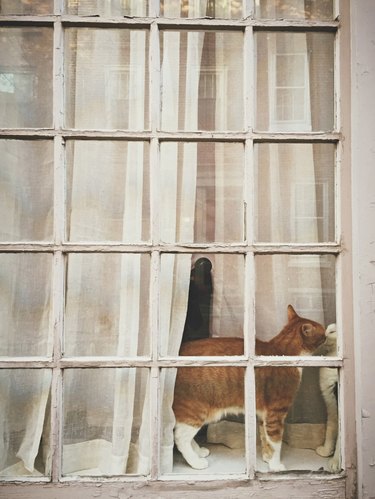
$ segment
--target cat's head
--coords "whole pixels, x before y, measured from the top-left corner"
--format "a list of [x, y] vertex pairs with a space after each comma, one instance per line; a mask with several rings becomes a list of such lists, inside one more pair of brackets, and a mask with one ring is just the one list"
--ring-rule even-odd
[[318, 347], [324, 343], [326, 339], [326, 335], [324, 327], [319, 323], [312, 320], [301, 317], [297, 314], [292, 305], [288, 305], [288, 328], [292, 329], [297, 336], [296, 340], [300, 343], [300, 355], [306, 354], [308, 355], [313, 353]]
[[327, 356], [330, 353], [334, 353], [336, 352], [337, 342], [337, 330], [336, 325], [337, 324], [333, 323], [329, 325], [328, 324], [326, 331], [326, 338], [325, 342], [321, 348], [326, 347], [327, 352]]

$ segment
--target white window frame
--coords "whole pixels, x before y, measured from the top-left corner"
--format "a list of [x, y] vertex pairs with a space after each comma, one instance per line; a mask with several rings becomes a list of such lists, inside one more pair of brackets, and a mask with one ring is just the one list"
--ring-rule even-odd
[[[0, 16], [0, 22], [9, 25], [47, 25], [54, 29], [54, 127], [50, 129], [0, 129], [0, 138], [46, 138], [54, 141], [54, 241], [50, 243], [23, 242], [19, 243], [0, 243], [0, 251], [53, 253], [53, 308], [54, 352], [52, 358], [0, 358], [0, 368], [14, 368], [51, 369], [53, 373], [51, 412], [52, 477], [24, 478], [14, 481], [0, 483], [0, 492], [10, 499], [26, 494], [29, 499], [47, 499], [53, 494], [60, 498], [75, 495], [84, 499], [100, 493], [121, 496], [141, 490], [143, 497], [174, 498], [179, 486], [183, 486], [187, 496], [217, 499], [219, 490], [229, 496], [235, 494], [237, 499], [256, 497], [300, 499], [302, 489], [305, 497], [315, 497], [324, 490], [332, 497], [354, 498], [355, 480], [355, 417], [351, 289], [351, 250], [349, 242], [351, 231], [348, 202], [350, 198], [350, 158], [342, 146], [344, 135], [347, 142], [350, 138], [349, 63], [344, 64], [349, 48], [349, 0], [340, 0], [340, 20], [326, 21], [260, 20], [252, 18], [253, 0], [243, 0], [244, 16], [242, 20], [178, 19], [159, 18], [159, 1], [150, 0], [150, 16], [146, 18], [129, 18], [77, 17], [63, 14], [63, 0], [55, 0], [54, 16]], [[62, 372], [67, 367], [145, 367], [151, 370], [151, 417], [152, 425], [151, 472], [149, 477], [83, 478], [61, 477], [62, 415]], [[158, 470], [160, 429], [158, 419], [159, 370], [178, 365], [235, 365], [247, 367], [246, 384], [246, 408], [247, 473], [242, 475], [207, 475], [161, 476]], [[256, 438], [254, 368], [268, 365], [325, 366], [340, 368], [340, 416], [342, 457], [344, 472], [337, 475], [309, 474], [260, 474], [255, 472], [256, 452], [254, 443]], [[151, 291], [150, 310], [153, 335], [151, 356], [147, 358], [62, 358], [65, 256], [72, 252], [94, 252], [99, 250], [107, 252], [138, 252], [151, 254]], [[150, 141], [151, 188], [153, 208], [152, 233], [155, 244], [81, 244], [67, 242], [64, 235], [65, 194], [64, 185], [65, 140], [84, 137], [88, 140], [97, 138], [143, 140]], [[200, 358], [158, 357], [158, 279], [162, 252], [191, 253], [232, 253], [246, 255], [244, 336], [245, 340], [245, 355], [235, 359], [226, 357]], [[246, 239], [243, 244], [160, 244], [157, 203], [158, 155], [160, 143], [170, 139], [177, 141], [219, 140], [245, 143], [245, 173]], [[150, 28], [150, 78], [149, 82], [151, 127], [144, 132], [64, 129], [63, 30], [75, 26]], [[187, 132], [165, 133], [159, 130], [160, 106], [159, 33], [160, 29], [206, 29], [232, 29], [244, 33], [244, 101], [245, 117], [244, 130], [236, 132]], [[331, 254], [337, 256], [337, 319], [341, 346], [336, 357], [256, 357], [254, 350], [255, 313], [254, 306], [254, 257], [266, 254]], [[293, 244], [253, 243], [254, 206], [250, 186], [254, 177], [253, 148], [256, 142], [324, 142], [337, 144], [336, 209], [336, 242], [321, 244]], [[254, 131], [253, 126], [253, 111], [255, 102], [253, 36], [255, 31], [277, 29], [328, 31], [337, 33], [335, 44], [336, 82], [336, 123], [334, 132], [295, 133]], [[347, 100], [339, 99], [339, 91]], [[334, 9], [338, 14], [338, 0]]]

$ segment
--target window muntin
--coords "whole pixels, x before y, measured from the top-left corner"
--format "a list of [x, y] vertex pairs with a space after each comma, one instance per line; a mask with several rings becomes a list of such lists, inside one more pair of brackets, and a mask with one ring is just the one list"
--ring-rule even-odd
[[[270, 245], [264, 244], [253, 246], [253, 241], [251, 235], [251, 230], [247, 232], [248, 239], [245, 241], [250, 244], [248, 246], [240, 245], [232, 245], [227, 243], [221, 246], [213, 243], [207, 242], [208, 251], [221, 256], [222, 252], [226, 253], [229, 249], [238, 252], [243, 258], [246, 254], [246, 266], [244, 267], [245, 293], [246, 297], [244, 309], [244, 315], [245, 337], [249, 336], [252, 325], [252, 320], [251, 303], [252, 293], [256, 290], [252, 287], [253, 271], [252, 260], [255, 252], [255, 257], [260, 253], [278, 252], [282, 253], [288, 251], [293, 256], [301, 251], [305, 253], [310, 251], [310, 246], [305, 244], [304, 242], [300, 242], [296, 245], [274, 247], [272, 241]], [[192, 134], [177, 133], [172, 139], [176, 142], [190, 142], [193, 136], [194, 141], [203, 142], [208, 139], [216, 138], [224, 142], [241, 141], [246, 142], [245, 183], [249, 180], [251, 184], [252, 170], [250, 165], [252, 160], [252, 141], [259, 139], [263, 141], [264, 137], [269, 138], [266, 133], [264, 134], [250, 131], [247, 127], [249, 123], [252, 112], [251, 103], [252, 94], [250, 89], [246, 88], [246, 101], [246, 105], [242, 105], [247, 120], [245, 127], [241, 126], [236, 127], [228, 133], [224, 130], [215, 130], [215, 132], [219, 132], [212, 137], [204, 134], [200, 135]], [[162, 249], [158, 246], [158, 224], [163, 214], [156, 211], [157, 203], [155, 200], [152, 207], [155, 219], [153, 219], [151, 224], [152, 228], [152, 234], [155, 238], [151, 239], [156, 242], [153, 248], [151, 286], [154, 301], [157, 294], [157, 289], [161, 296], [165, 292], [159, 282], [160, 275], [159, 271], [160, 267], [160, 256], [169, 255], [184, 256], [186, 249], [184, 246], [178, 244], [164, 245]], [[154, 113], [150, 113], [152, 120], [152, 132], [141, 130], [142, 136], [151, 137], [151, 162], [152, 166], [151, 170], [156, 169], [156, 174], [155, 171], [151, 173], [155, 179], [159, 168], [158, 158], [158, 147], [165, 139], [169, 140], [171, 136], [163, 130], [162, 132], [159, 131], [158, 122], [158, 114], [159, 96], [155, 99], [157, 93], [155, 90], [158, 84], [158, 77], [157, 75], [159, 67], [157, 63], [158, 57], [153, 59], [154, 67], [152, 68], [151, 83], [154, 101], [151, 105], [155, 105]], [[65, 136], [69, 136], [77, 134], [78, 138], [82, 135], [103, 139], [103, 136], [110, 137], [112, 136], [118, 139], [118, 136], [125, 138], [129, 138], [127, 134], [127, 130], [122, 128], [118, 131], [113, 131], [110, 126], [104, 131], [95, 131], [96, 127], [92, 129], [88, 126], [82, 130], [59, 130], [57, 126], [55, 132], [56, 141], [55, 139], [56, 147], [55, 155], [56, 161], [56, 172], [61, 183], [63, 176], [59, 172], [63, 156], [62, 151], [62, 147]], [[113, 244], [95, 245], [87, 241], [82, 245], [69, 245], [64, 242], [61, 246], [59, 242], [54, 246], [55, 258], [55, 269], [57, 268], [55, 275], [55, 291], [59, 290], [60, 295], [56, 301], [55, 305], [62, 302], [63, 294], [59, 286], [62, 286], [63, 278], [62, 263], [64, 259], [65, 253], [69, 254], [77, 251], [77, 246], [87, 251], [92, 252], [98, 250], [108, 252], [113, 248]], [[246, 30], [245, 42], [247, 39], [247, 44], [245, 43], [246, 56], [244, 59], [247, 70], [244, 71], [244, 75], [247, 82], [250, 82], [251, 70], [252, 53], [250, 49], [251, 45], [250, 40], [251, 29], [243, 29], [243, 26], [238, 27], [238, 33], [242, 35]], [[70, 365], [74, 366], [74, 371], [78, 370], [82, 365], [83, 361], [79, 359], [60, 359], [59, 354], [58, 342], [55, 339], [55, 347], [57, 359], [58, 370], [60, 375], [67, 372], [66, 366]], [[207, 66], [205, 73], [204, 81], [200, 88], [205, 89], [202, 92], [202, 99], [212, 100], [207, 90], [206, 80], [212, 79], [212, 87], [217, 87], [221, 76], [212, 78], [213, 74], [217, 75], [219, 73], [211, 66]], [[341, 251], [341, 246], [337, 244], [331, 246], [319, 245], [315, 246], [311, 251], [318, 254], [325, 254], [327, 251], [332, 253], [332, 255], [336, 255]], [[158, 478], [160, 470], [156, 470], [157, 464], [155, 449], [155, 443], [157, 436], [151, 435], [154, 440], [153, 445], [154, 452], [150, 454], [153, 461], [154, 466], [151, 470], [152, 478]], [[151, 43], [153, 47], [150, 52], [152, 58], [156, 56], [155, 48], [157, 44], [155, 35], [159, 29], [156, 22], [152, 27], [153, 33], [153, 39]], [[158, 331], [157, 322], [155, 318], [155, 310], [159, 309], [153, 302], [150, 306], [153, 311], [151, 321], [153, 332]], [[133, 249], [131, 245], [116, 245], [116, 252], [132, 253]], [[97, 363], [99, 370], [102, 370], [104, 365], [108, 368], [105, 358], [102, 362], [89, 357], [86, 362]], [[163, 381], [162, 377], [160, 376], [157, 384], [153, 379], [158, 378], [154, 367], [153, 377], [151, 381], [154, 390], [158, 386], [162, 385]], [[246, 470], [247, 476], [253, 477], [252, 470], [253, 463], [251, 459], [253, 455], [249, 447], [247, 452], [250, 453], [250, 465]], [[253, 220], [251, 217], [251, 210], [246, 210], [247, 218], [245, 222], [248, 228], [252, 228]], [[253, 364], [257, 366], [262, 363], [262, 359], [250, 359], [248, 372], [251, 373]], [[306, 137], [310, 130], [301, 130], [307, 133], [303, 136], [293, 135], [293, 140], [304, 142], [306, 141]], [[149, 367], [146, 360], [139, 358], [135, 358], [133, 364]], [[59, 241], [59, 234], [61, 234], [61, 218], [55, 220], [57, 227], [57, 241]], [[54, 479], [58, 481], [60, 470], [59, 463], [55, 464]], [[61, 191], [54, 201], [62, 211]], [[123, 64], [118, 67], [118, 71], [122, 74], [128, 70], [128, 64]], [[333, 134], [331, 138], [333, 142], [341, 141], [340, 134]], [[302, 22], [302, 28], [308, 32], [317, 30], [309, 25], [304, 26]], [[252, 27], [253, 23], [249, 18], [245, 25], [257, 31], [257, 26]], [[55, 319], [62, 310], [56, 305], [54, 315], [55, 313]], [[286, 139], [283, 135], [277, 135], [276, 140], [282, 142]], [[65, 21], [64, 27], [68, 32], [71, 21]], [[161, 366], [164, 362], [168, 362], [168, 360], [158, 359], [156, 354], [157, 364], [159, 361]], [[129, 136], [138, 131], [129, 127]], [[332, 23], [330, 27], [332, 31], [336, 30], [337, 24]], [[149, 251], [149, 246], [143, 244], [142, 251]], [[158, 352], [155, 348], [155, 335], [153, 338], [153, 353]], [[247, 193], [245, 203], [251, 201], [251, 197]], [[170, 403], [171, 395], [171, 391], [165, 395]], [[176, 26], [170, 25], [177, 30], [181, 28], [176, 20]], [[192, 246], [192, 253], [196, 256], [197, 249]], [[189, 275], [189, 269], [186, 264], [185, 276]], [[273, 29], [267, 24], [268, 31], [278, 31]], [[56, 85], [61, 84], [61, 80], [57, 77]], [[206, 22], [212, 28], [209, 20], [202, 22], [203, 26]], [[335, 365], [341, 365], [340, 361], [334, 360]], [[323, 358], [322, 361], [318, 360], [323, 366], [326, 361]], [[57, 61], [59, 60], [58, 51], [55, 51]], [[192, 127], [189, 131], [193, 132], [198, 128]], [[311, 135], [311, 141], [315, 143], [315, 137]], [[172, 360], [170, 366], [175, 365], [176, 360]], [[164, 392], [160, 397], [164, 404]], [[90, 28], [83, 28], [88, 30], [92, 29], [92, 24], [89, 22]], [[107, 109], [112, 109], [117, 106], [107, 106]], [[115, 360], [110, 369], [117, 365]], [[83, 20], [83, 27], [89, 21]], [[251, 426], [247, 428], [250, 433], [252, 432]], [[186, 109], [186, 103], [184, 102], [182, 108]], [[201, 29], [201, 23], [195, 25]], [[300, 303], [302, 303], [305, 297], [301, 297]], [[73, 474], [79, 474], [79, 471], [73, 471]], [[296, 359], [296, 363], [301, 362], [301, 359]], [[128, 21], [121, 20], [122, 25]], [[287, 358], [284, 363], [288, 364], [289, 360]], [[254, 435], [250, 436], [254, 443]], [[312, 361], [308, 358], [307, 365]], [[113, 66], [108, 70], [113, 72]], [[275, 359], [275, 362], [280, 362], [280, 359]], [[128, 365], [124, 359], [124, 366]], [[245, 191], [250, 188], [246, 185]], [[58, 116], [56, 108], [54, 113]], [[208, 73], [211, 78], [206, 78]], [[56, 423], [56, 416], [57, 410], [54, 417]], [[100, 19], [97, 24], [100, 25], [101, 21]], [[78, 32], [81, 28], [75, 28]], [[177, 362], [183, 362], [180, 358]], [[156, 411], [152, 413], [155, 417]], [[294, 33], [292, 27], [290, 31]], [[183, 132], [187, 130], [177, 130]], [[191, 254], [187, 257], [191, 259]], [[195, 361], [199, 364], [199, 359]], [[63, 107], [60, 102], [61, 110]], [[61, 248], [63, 255], [60, 254]], [[165, 26], [161, 24], [166, 31]], [[232, 359], [226, 359], [230, 362]], [[154, 200], [158, 197], [155, 195]], [[106, 27], [104, 23], [102, 27]], [[211, 101], [210, 106], [213, 107]], [[251, 398], [250, 400], [250, 408], [251, 406]], [[59, 185], [58, 189], [62, 187]], [[56, 454], [54, 458], [56, 461]], [[282, 131], [288, 131], [287, 129]], [[174, 305], [178, 303], [176, 301]], [[290, 138], [285, 141], [290, 140]], [[251, 343], [250, 350], [251, 352]]]
[[49, 28], [33, 27], [19, 28], [21, 27], [0, 27], [0, 126], [11, 128], [40, 127], [46, 128], [52, 126], [52, 50], [53, 30]]

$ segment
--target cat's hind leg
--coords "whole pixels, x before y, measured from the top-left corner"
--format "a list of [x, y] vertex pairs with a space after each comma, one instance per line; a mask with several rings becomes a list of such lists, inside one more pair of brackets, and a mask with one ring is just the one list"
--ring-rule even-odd
[[269, 444], [267, 440], [266, 433], [263, 421], [260, 421], [259, 428], [259, 433], [261, 442], [262, 460], [268, 463], [270, 459], [271, 459], [273, 454], [273, 450], [271, 446]]
[[198, 445], [194, 440], [194, 437], [200, 428], [189, 425], [182, 423], [176, 422], [174, 433], [174, 440], [177, 447], [187, 462], [192, 468], [197, 469], [204, 469], [208, 467], [208, 461], [204, 457], [200, 457], [195, 450]]
[[270, 471], [285, 471], [285, 466], [281, 462], [281, 449], [283, 432], [284, 424], [284, 420], [286, 416], [286, 412], [280, 411], [268, 411], [265, 418], [264, 423], [264, 436], [266, 441], [272, 452], [272, 456], [268, 459], [268, 463]]

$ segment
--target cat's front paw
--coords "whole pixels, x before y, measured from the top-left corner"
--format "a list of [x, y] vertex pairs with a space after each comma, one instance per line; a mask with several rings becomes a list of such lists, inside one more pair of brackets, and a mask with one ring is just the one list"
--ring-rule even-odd
[[286, 466], [281, 463], [269, 463], [269, 470], [273, 472], [279, 472], [286, 471]]
[[316, 448], [316, 453], [321, 456], [324, 457], [328, 457], [332, 455], [334, 450], [334, 448], [332, 448], [332, 446], [323, 445]]
[[341, 470], [340, 465], [339, 459], [334, 456], [334, 457], [328, 460], [328, 466], [327, 464], [328, 470], [332, 473], [337, 473]]
[[210, 450], [207, 448], [203, 447], [199, 447], [198, 451], [197, 452], [199, 456], [199, 457], [204, 458], [210, 455]]

